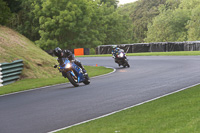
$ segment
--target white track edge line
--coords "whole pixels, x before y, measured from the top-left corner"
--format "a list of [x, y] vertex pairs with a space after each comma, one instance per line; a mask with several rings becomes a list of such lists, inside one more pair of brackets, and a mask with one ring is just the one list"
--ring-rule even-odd
[[184, 88], [183, 88], [170, 93], [168, 93], [164, 95], [151, 99], [137, 104], [127, 107], [123, 109], [112, 112], [98, 117], [84, 121], [79, 123], [68, 126], [63, 128], [48, 132], [49, 133], [54, 133], [62, 130], [67, 129], [71, 127], [72, 127], [82, 124], [95, 120], [108, 116], [109, 116], [116, 113], [129, 109], [143, 104], [156, 100], [169, 95], [182, 91], [192, 87], [194, 87], [198, 85], [200, 85], [200, 83], [195, 84]]
[[[46, 88], [51, 87], [57, 86], [60, 85], [69, 84], [71, 83], [68, 82], [64, 83], [52, 85], [42, 87], [36, 88], [31, 89], [17, 92], [7, 94], [1, 95], [0, 96], [1, 97], [11, 95], [22, 93], [32, 91]], [[113, 69], [113, 71], [109, 73], [97, 76], [91, 77], [91, 79], [105, 76], [109, 75], [117, 71], [116, 70], [116, 69], [112, 67], [107, 67], [105, 68], [109, 68]]]

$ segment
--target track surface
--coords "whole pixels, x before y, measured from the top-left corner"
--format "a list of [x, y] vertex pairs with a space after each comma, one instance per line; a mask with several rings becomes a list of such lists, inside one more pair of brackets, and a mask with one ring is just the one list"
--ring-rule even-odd
[[91, 85], [85, 85], [81, 84], [80, 87], [75, 88], [70, 84], [63, 84], [27, 92], [20, 93], [6, 96], [0, 96], [0, 133], [43, 133], [51, 131], [97, 117], [146, 101], [183, 88], [200, 82], [200, 56], [149, 56], [147, 57], [144, 56], [140, 57], [128, 57], [131, 68], [119, 68], [118, 66], [111, 57], [98, 57], [78, 58], [85, 65], [90, 65], [109, 66], [118, 69], [115, 73], [109, 75], [91, 79]]

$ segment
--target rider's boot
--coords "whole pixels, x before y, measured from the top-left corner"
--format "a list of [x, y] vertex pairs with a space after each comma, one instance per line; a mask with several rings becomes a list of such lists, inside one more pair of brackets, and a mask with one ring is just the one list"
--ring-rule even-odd
[[76, 60], [74, 60], [74, 63], [78, 65], [82, 70], [84, 76], [85, 76], [89, 75], [87, 74], [85, 69], [81, 63], [80, 61]]

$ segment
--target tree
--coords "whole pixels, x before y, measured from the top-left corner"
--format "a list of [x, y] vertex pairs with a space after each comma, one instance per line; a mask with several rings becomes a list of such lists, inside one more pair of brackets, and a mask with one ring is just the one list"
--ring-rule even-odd
[[110, 14], [107, 20], [106, 24], [108, 25], [107, 27], [106, 36], [107, 36], [105, 40], [105, 43], [103, 44], [126, 44], [131, 42], [132, 38], [132, 23], [129, 17], [124, 15], [121, 15], [116, 12], [115, 12], [111, 14]]
[[[167, 2], [168, 6], [165, 5], [164, 8], [162, 7], [161, 13], [157, 16], [155, 18], [152, 23], [153, 24], [149, 24], [147, 35], [147, 37], [144, 41], [150, 42], [155, 41], [153, 42], [162, 41], [190, 41], [199, 40], [200, 38], [199, 34], [200, 30], [199, 28], [200, 12], [199, 13], [200, 5], [200, 1], [198, 0], [177, 0], [179, 1], [168, 0]], [[170, 4], [169, 5], [170, 1], [172, 3], [176, 3], [175, 6], [169, 6]]]
[[181, 3], [182, 0], [167, 0], [165, 4], [164, 5], [166, 10], [170, 9], [174, 10], [178, 8]]
[[40, 10], [41, 8], [41, 0], [20, 0], [20, 9], [16, 14], [15, 12], [10, 22], [9, 26], [24, 35], [31, 40], [34, 41], [38, 40], [40, 38], [39, 31], [39, 18], [35, 13], [36, 10]]
[[[42, 11], [39, 18], [40, 26], [40, 30], [39, 32], [41, 36], [40, 40], [36, 42], [44, 49], [51, 49], [55, 47], [55, 46], [59, 46], [62, 48], [73, 48], [81, 46], [83, 47], [91, 38], [88, 38], [87, 34], [84, 33], [88, 32], [88, 29], [90, 24], [92, 23], [91, 18], [93, 15], [94, 9], [94, 5], [97, 6], [97, 3], [94, 2], [89, 0], [80, 0], [76, 1], [72, 0], [63, 0], [58, 2], [57, 0], [45, 0], [47, 1], [43, 1], [42, 7], [41, 11]], [[93, 30], [93, 36], [95, 36], [96, 30]]]
[[179, 6], [180, 9], [187, 9], [191, 10], [198, 6], [200, 3], [200, 1], [198, 0], [181, 0], [181, 2]]
[[10, 25], [15, 29], [33, 41], [43, 49], [45, 50], [52, 49], [58, 46], [62, 48], [68, 49], [82, 47], [93, 48], [99, 45], [106, 44], [110, 44], [117, 43], [117, 44], [130, 42], [132, 35], [131, 22], [130, 18], [126, 15], [122, 15], [117, 12], [114, 6], [117, 2], [116, 0], [110, 0], [102, 2], [98, 1], [88, 0], [59, 0], [61, 1], [53, 0], [20, 0], [21, 4], [20, 3], [21, 10], [15, 14], [11, 21]]
[[7, 3], [2, 0], [0, 0], [0, 24], [3, 25], [7, 24], [10, 17], [11, 17], [11, 13], [9, 7], [8, 8]]
[[[128, 10], [131, 10], [126, 12], [129, 12], [129, 15], [132, 20], [133, 24], [132, 28], [133, 32], [133, 35], [132, 40], [135, 42], [139, 43], [144, 42], [144, 38], [146, 38], [146, 34], [148, 30], [147, 25], [152, 22], [153, 18], [160, 14], [158, 7], [166, 3], [166, 0], [140, 0], [133, 3], [127, 4], [126, 6], [122, 6], [120, 9], [120, 10], [124, 10], [122, 9], [125, 8], [129, 7], [130, 9]], [[128, 5], [132, 5], [133, 6], [128, 6]], [[130, 8], [131, 7], [133, 8]]]
[[10, 9], [11, 12], [13, 13], [17, 13], [23, 8], [20, 7], [21, 1], [22, 0], [4, 0], [7, 4]]
[[119, 0], [100, 0], [101, 5], [103, 3], [104, 3], [108, 5], [108, 7], [113, 6], [116, 8], [118, 7]]
[[193, 41], [200, 40], [200, 33], [199, 35], [200, 31], [200, 5], [197, 6], [197, 7], [192, 10], [191, 16], [191, 20], [189, 21], [187, 26], [188, 30], [188, 39], [189, 41]]
[[185, 26], [190, 18], [190, 14], [188, 11], [188, 10], [177, 9], [175, 10], [168, 10], [161, 13], [161, 14], [154, 18], [154, 19], [151, 25], [150, 23], [148, 26], [147, 38], [145, 38], [145, 41], [148, 42], [159, 42], [178, 41], [187, 41], [187, 30]]
[[108, 7], [107, 4], [101, 3], [100, 5], [98, 2], [89, 0], [76, 0], [78, 1], [70, 0], [63, 0], [58, 2], [55, 0], [47, 0], [43, 1], [41, 10], [36, 11], [36, 16], [39, 16], [40, 30], [39, 32], [41, 37], [40, 40], [36, 41], [37, 44], [44, 49], [51, 49], [58, 46], [62, 48], [66, 48], [71, 49], [69, 48], [86, 47], [95, 47], [99, 45], [106, 44], [128, 42], [131, 37], [131, 33], [127, 32], [131, 24], [128, 18], [118, 14], [113, 6]]

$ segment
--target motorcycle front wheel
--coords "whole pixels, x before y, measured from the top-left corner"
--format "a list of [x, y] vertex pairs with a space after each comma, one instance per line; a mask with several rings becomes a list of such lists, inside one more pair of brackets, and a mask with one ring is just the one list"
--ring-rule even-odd
[[90, 84], [90, 80], [88, 74], [85, 81], [82, 82], [85, 84], [86, 85]]
[[130, 67], [129, 63], [127, 61], [127, 67]]
[[128, 67], [130, 67], [130, 66], [127, 60], [125, 60], [125, 62], [123, 66], [125, 69], [126, 65]]
[[78, 87], [79, 85], [76, 78], [75, 77], [70, 74], [72, 73], [67, 73], [67, 77], [72, 85], [74, 85], [74, 87]]

